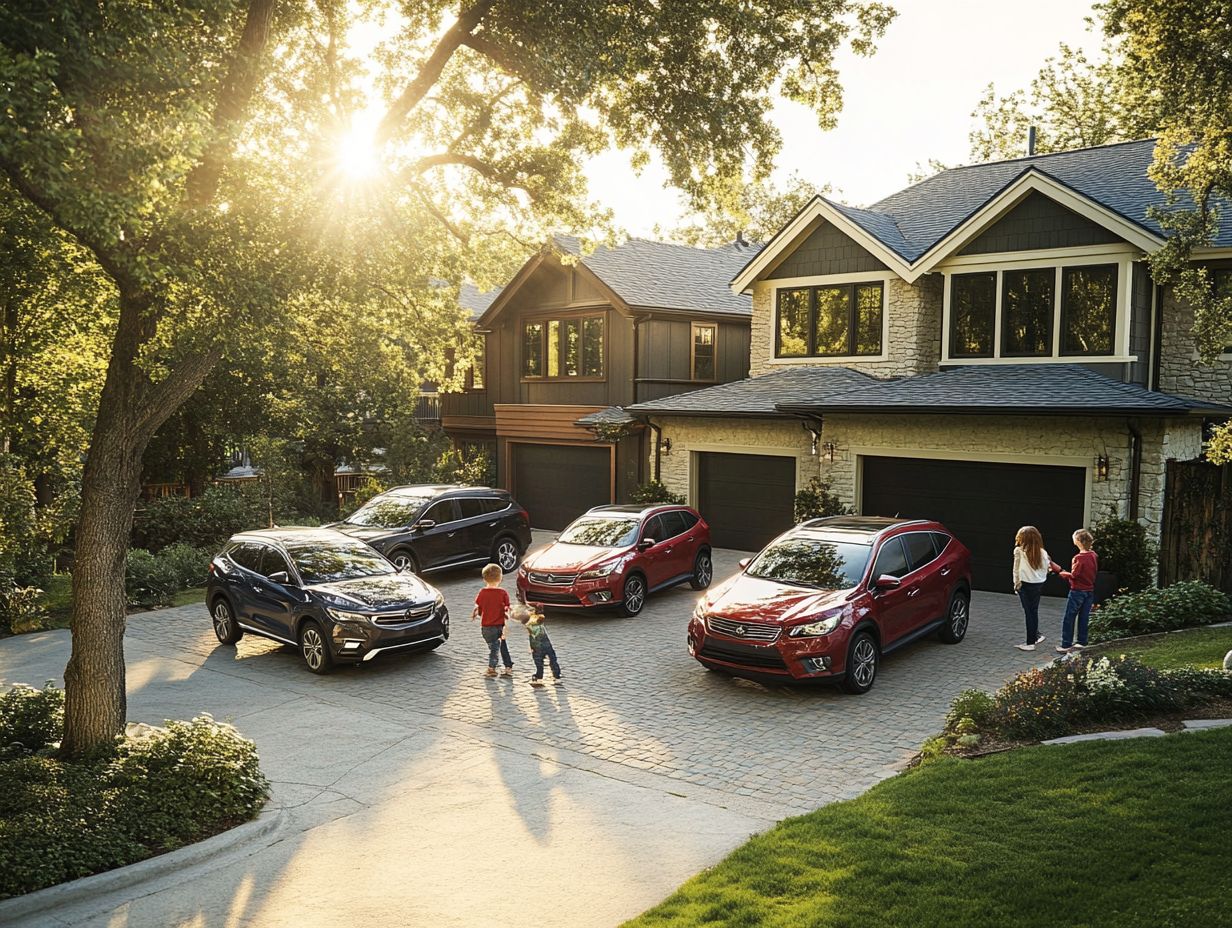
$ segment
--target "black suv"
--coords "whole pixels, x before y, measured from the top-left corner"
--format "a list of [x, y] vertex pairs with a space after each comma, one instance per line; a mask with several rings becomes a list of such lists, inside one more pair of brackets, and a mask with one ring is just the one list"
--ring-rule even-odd
[[327, 526], [365, 542], [388, 557], [397, 568], [420, 573], [433, 570], [496, 563], [507, 573], [512, 572], [531, 543], [529, 515], [505, 490], [449, 485], [398, 486], [373, 498], [343, 521]]
[[216, 636], [222, 644], [234, 644], [247, 632], [296, 646], [309, 669], [315, 673], [327, 673], [336, 662], [367, 661], [382, 652], [395, 649], [431, 650], [438, 647], [449, 637], [449, 617], [442, 593], [412, 574], [397, 571], [389, 561], [363, 543], [328, 529], [291, 527], [240, 533], [232, 537], [210, 564], [206, 598]]

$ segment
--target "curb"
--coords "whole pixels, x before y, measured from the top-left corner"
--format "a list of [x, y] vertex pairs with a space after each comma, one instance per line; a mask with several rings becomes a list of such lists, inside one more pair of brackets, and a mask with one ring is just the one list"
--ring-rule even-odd
[[1160, 638], [1170, 635], [1212, 628], [1220, 628], [1232, 626], [1232, 621], [1223, 621], [1205, 625], [1189, 626], [1157, 632], [1146, 633], [1141, 635], [1122, 637], [1088, 645], [1087, 650], [1102, 649], [1112, 647], [1124, 642], [1131, 642], [1148, 638]]
[[211, 860], [255, 842], [277, 830], [283, 821], [283, 809], [264, 810], [258, 818], [196, 843], [122, 867], [67, 882], [8, 899], [0, 902], [0, 924], [118, 890]]

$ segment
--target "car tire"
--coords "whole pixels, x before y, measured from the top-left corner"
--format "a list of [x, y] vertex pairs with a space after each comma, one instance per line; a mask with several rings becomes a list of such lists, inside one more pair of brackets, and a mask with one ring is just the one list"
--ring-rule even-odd
[[220, 596], [214, 602], [211, 612], [212, 625], [216, 636], [219, 642], [226, 645], [235, 645], [243, 636], [243, 631], [239, 626], [232, 608], [227, 600]]
[[505, 535], [496, 539], [491, 554], [491, 562], [497, 564], [505, 574], [510, 574], [517, 568], [521, 558], [521, 550], [516, 540], [510, 536]]
[[879, 665], [880, 654], [875, 640], [871, 634], [862, 630], [854, 636], [849, 647], [846, 664], [846, 671], [842, 684], [846, 692], [858, 695], [868, 692], [874, 686]]
[[622, 588], [621, 613], [625, 616], [630, 617], [638, 615], [642, 610], [645, 604], [647, 590], [645, 578], [639, 573], [632, 573], [626, 577]]
[[951, 598], [944, 624], [937, 634], [942, 643], [953, 644], [961, 642], [965, 636], [969, 623], [970, 597], [965, 590], [960, 589], [955, 591]]
[[400, 548], [390, 552], [388, 558], [400, 572], [408, 571], [415, 574], [419, 575], [419, 565], [417, 560], [412, 552], [405, 548]]
[[693, 590], [703, 590], [709, 587], [713, 578], [713, 564], [711, 552], [707, 549], [698, 553], [695, 559], [690, 585]]
[[299, 632], [299, 648], [301, 657], [310, 671], [317, 674], [324, 674], [332, 670], [334, 662], [327, 636], [320, 624], [316, 620], [308, 619], [302, 623]]

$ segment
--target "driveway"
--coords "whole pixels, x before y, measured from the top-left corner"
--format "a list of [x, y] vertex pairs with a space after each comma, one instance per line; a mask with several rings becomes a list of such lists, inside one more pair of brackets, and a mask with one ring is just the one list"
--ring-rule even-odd
[[[469, 572], [432, 577], [449, 601], [454, 635], [442, 649], [426, 655], [390, 656], [322, 678], [307, 673], [293, 649], [247, 636], [235, 649], [217, 646], [203, 605], [132, 615], [126, 636], [130, 719], [155, 723], [210, 712], [255, 740], [284, 823], [266, 845], [135, 888], [34, 919], [27, 924], [132, 928], [262, 926], [613, 926], [658, 901], [683, 880], [779, 819], [857, 794], [900, 769], [924, 739], [937, 731], [953, 696], [968, 687], [995, 688], [1012, 674], [1050, 656], [1016, 651], [1022, 617], [1013, 596], [976, 593], [968, 637], [957, 647], [926, 640], [888, 657], [874, 691], [856, 698], [829, 688], [769, 688], [707, 672], [687, 656], [684, 631], [697, 595], [686, 586], [655, 596], [640, 616], [552, 614], [548, 620], [567, 684], [536, 690], [527, 685], [531, 664], [523, 642], [513, 635], [514, 680], [482, 678], [486, 655], [477, 627], [466, 621], [479, 577]], [[60, 681], [70, 642], [63, 631], [0, 640], [0, 685]], [[1059, 624], [1062, 600], [1044, 600], [1042, 623], [1052, 642]], [[716, 577], [735, 571], [740, 552], [716, 551]]]

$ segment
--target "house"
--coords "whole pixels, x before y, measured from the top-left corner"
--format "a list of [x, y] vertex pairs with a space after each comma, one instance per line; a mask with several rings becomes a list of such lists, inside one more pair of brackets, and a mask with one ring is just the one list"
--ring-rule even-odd
[[[1165, 241], [1148, 208], [1166, 203], [1147, 175], [1155, 143], [1149, 140], [949, 169], [860, 210], [817, 196], [733, 277], [732, 291], [753, 298], [749, 380], [637, 403], [627, 410], [661, 431], [659, 477], [703, 512], [719, 545], [755, 550], [792, 522], [793, 494], [815, 477], [828, 481], [843, 503], [860, 513], [940, 518], [972, 549], [977, 588], [1009, 589], [1009, 555], [1018, 526], [1036, 524], [1055, 560], [1068, 561], [1072, 531], [1114, 513], [1139, 520], [1157, 540], [1165, 505], [1167, 463], [1201, 456], [1204, 422], [1232, 416], [1232, 352], [1211, 366], [1198, 365], [1191, 332], [1193, 311], [1153, 281], [1145, 259]], [[1217, 287], [1232, 284], [1232, 216], [1224, 204], [1219, 236], [1198, 258], [1210, 264]]]
[[[479, 313], [476, 324], [484, 359], [467, 374], [466, 390], [442, 397], [442, 426], [459, 447], [488, 448], [496, 457], [498, 480], [529, 510], [535, 527], [560, 528], [589, 507], [622, 499], [645, 478], [650, 446], [643, 424], [622, 411], [622, 407], [748, 376], [751, 300], [728, 286], [733, 275], [745, 265], [755, 249], [742, 242], [710, 250], [636, 239], [583, 254], [576, 240], [560, 237], [533, 256]], [[464, 299], [477, 308], [486, 295], [462, 293]]]

